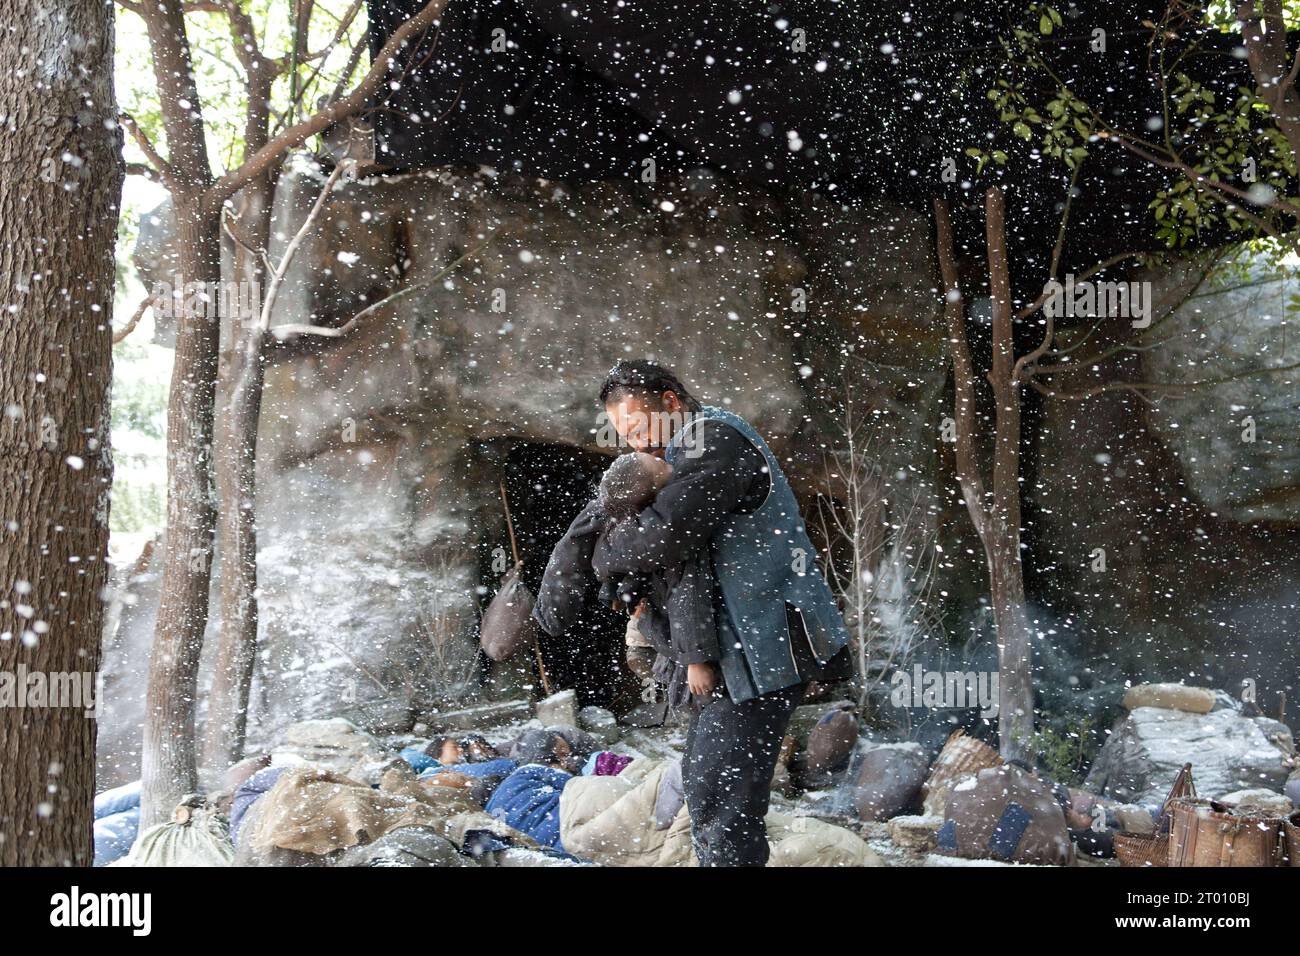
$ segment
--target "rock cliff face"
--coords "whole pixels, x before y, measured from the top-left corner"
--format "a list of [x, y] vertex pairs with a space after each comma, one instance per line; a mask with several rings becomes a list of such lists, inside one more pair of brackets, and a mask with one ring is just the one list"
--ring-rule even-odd
[[[823, 468], [820, 444], [835, 434], [836, 410], [815, 396], [841, 394], [845, 380], [880, 421], [882, 464], [892, 472], [934, 457], [933, 427], [944, 371], [927, 222], [908, 211], [885, 205], [844, 207], [738, 189], [705, 172], [656, 185], [600, 183], [578, 186], [440, 168], [412, 175], [340, 183], [294, 261], [274, 308], [273, 325], [340, 326], [364, 307], [407, 287], [414, 293], [365, 317], [342, 337], [290, 336], [274, 351], [266, 379], [259, 446], [258, 508], [263, 636], [254, 719], [266, 731], [298, 718], [342, 713], [368, 726], [401, 725], [437, 701], [439, 691], [474, 679], [473, 629], [508, 546], [499, 487], [505, 479], [529, 576], [539, 578], [546, 556], [614, 448], [602, 447], [596, 392], [607, 369], [622, 357], [654, 357], [672, 368], [703, 401], [733, 408], [767, 434], [805, 494], [816, 488]], [[300, 161], [283, 177], [276, 199], [273, 262], [303, 220], [325, 177], [310, 162]], [[147, 280], [166, 273], [166, 210], [145, 230], [136, 260]], [[608, 666], [621, 658], [621, 633], [595, 646]], [[592, 689], [602, 683], [589, 662], [570, 663]], [[532, 681], [532, 674], [497, 674], [497, 681]], [[440, 278], [446, 266], [480, 245], [480, 250]]]
[[[928, 218], [885, 203], [846, 206], [743, 189], [703, 171], [657, 184], [603, 182], [572, 186], [477, 170], [440, 169], [339, 184], [294, 260], [273, 311], [273, 325], [338, 328], [367, 306], [405, 288], [407, 297], [376, 309], [339, 337], [291, 335], [270, 355], [259, 438], [258, 502], [262, 634], [252, 728], [255, 741], [298, 719], [345, 715], [370, 730], [404, 728], [452, 696], [516, 694], [537, 679], [527, 658], [482, 672], [474, 641], [478, 616], [510, 559], [500, 494], [505, 484], [528, 581], [535, 585], [548, 554], [615, 449], [602, 446], [595, 389], [618, 358], [652, 356], [669, 365], [702, 400], [736, 409], [768, 436], [806, 502], [825, 487], [824, 446], [837, 444], [846, 391], [872, 424], [872, 452], [887, 499], [919, 502], [939, 535], [933, 601], [965, 661], [991, 654], [984, 561], [957, 493], [941, 423], [951, 412]], [[1113, 391], [1082, 401], [1025, 397], [1027, 579], [1041, 641], [1037, 679], [1045, 713], [1102, 707], [1125, 675], [1161, 680], [1197, 679], [1233, 690], [1252, 679], [1267, 713], [1276, 713], [1276, 692], [1300, 679], [1293, 641], [1300, 554], [1295, 488], [1295, 375], [1245, 379], [1155, 406]], [[1196, 298], [1183, 308], [1167, 349], [1117, 355], [1104, 366], [1105, 375], [1171, 381], [1229, 376], [1252, 358], [1270, 365], [1296, 361], [1276, 287], [1262, 300], [1245, 291]], [[156, 582], [145, 572], [105, 660], [119, 693], [101, 731], [102, 764], [128, 780], [135, 761]], [[549, 673], [588, 703], [627, 702], [619, 623], [610, 617], [577, 642], [543, 649]], [[324, 173], [302, 158], [283, 175], [276, 200], [272, 260], [277, 261], [320, 191]], [[169, 223], [165, 208], [144, 223], [136, 260], [147, 282], [168, 275]], [[1157, 278], [1156, 317], [1188, 279], [1171, 273]], [[1241, 419], [1254, 416], [1257, 442], [1243, 444]]]
[[[1238, 693], [1248, 680], [1266, 713], [1276, 715], [1280, 694], [1300, 681], [1300, 661], [1294, 651], [1295, 620], [1300, 619], [1300, 511], [1295, 498], [1300, 410], [1296, 371], [1259, 375], [1241, 373], [1300, 362], [1300, 340], [1287, 332], [1287, 284], [1253, 276], [1247, 284], [1202, 282], [1190, 266], [1144, 276], [1154, 292], [1153, 323], [1144, 340], [1157, 346], [1140, 351], [1117, 351], [1100, 366], [1100, 374], [1056, 383], [1068, 393], [1108, 381], [1204, 384], [1182, 391], [1149, 392], [1147, 399], [1115, 390], [1080, 400], [1053, 397], [1042, 402], [1033, 458], [1035, 472], [1026, 487], [1027, 519], [1032, 524], [1031, 589], [1046, 606], [1045, 617], [1095, 674], [1108, 669], [1148, 680], [1188, 680]], [[1126, 319], [1120, 329], [1104, 326], [1095, 338], [1097, 351], [1105, 352], [1134, 335]]]
[[1246, 275], [1198, 282], [1196, 273], [1187, 268], [1155, 278], [1157, 317], [1172, 309], [1159, 336], [1162, 345], [1144, 355], [1144, 364], [1152, 381], [1183, 383], [1215, 383], [1213, 387], [1197, 386], [1153, 405], [1148, 417], [1154, 431], [1179, 461], [1197, 498], [1218, 514], [1238, 522], [1276, 521], [1295, 524], [1300, 516], [1300, 446], [1295, 439], [1300, 420], [1300, 338], [1293, 309], [1294, 284], [1249, 268]]

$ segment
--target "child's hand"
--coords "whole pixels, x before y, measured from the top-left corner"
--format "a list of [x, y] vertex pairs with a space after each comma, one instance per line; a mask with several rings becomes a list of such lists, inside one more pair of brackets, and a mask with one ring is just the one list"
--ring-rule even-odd
[[689, 689], [692, 693], [706, 696], [712, 693], [716, 683], [714, 667], [713, 663], [693, 663], [688, 665], [688, 671], [687, 676]]

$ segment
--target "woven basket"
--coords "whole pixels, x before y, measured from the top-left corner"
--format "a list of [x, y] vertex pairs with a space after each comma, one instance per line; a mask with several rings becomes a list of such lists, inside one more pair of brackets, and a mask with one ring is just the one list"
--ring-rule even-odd
[[1146, 866], [1163, 867], [1169, 865], [1169, 835], [1171, 804], [1178, 799], [1190, 796], [1194, 799], [1196, 792], [1192, 777], [1192, 767], [1189, 762], [1181, 768], [1162, 807], [1161, 812], [1152, 834], [1119, 833], [1114, 836], [1114, 853], [1123, 867], [1142, 867]]
[[1300, 812], [1296, 812], [1282, 821], [1282, 850], [1285, 857], [1283, 862], [1291, 866], [1300, 866]]
[[1211, 800], [1182, 798], [1173, 802], [1169, 840], [1169, 867], [1269, 867], [1282, 865], [1282, 827], [1285, 821], [1279, 817], [1232, 814], [1228, 806]]
[[1167, 866], [1168, 852], [1168, 834], [1149, 834], [1116, 833], [1113, 838], [1114, 854], [1122, 867], [1140, 867], [1149, 866], [1162, 867]]
[[1285, 855], [1290, 867], [1300, 867], [1300, 813], [1296, 813], [1284, 822], [1283, 826]]

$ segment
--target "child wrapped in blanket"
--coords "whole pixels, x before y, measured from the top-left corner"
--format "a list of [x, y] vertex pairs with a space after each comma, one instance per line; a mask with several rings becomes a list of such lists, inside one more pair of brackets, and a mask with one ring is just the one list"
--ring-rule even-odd
[[[691, 694], [689, 665], [711, 665], [719, 659], [717, 628], [714, 616], [714, 590], [716, 585], [709, 554], [703, 553], [662, 572], [599, 582], [598, 600], [607, 605], [632, 611], [627, 637], [630, 664], [635, 658], [638, 643], [647, 643], [656, 652], [650, 674], [666, 687], [667, 702], [675, 709], [698, 709], [708, 700], [705, 695]], [[591, 557], [597, 539], [619, 521], [631, 520], [650, 503], [672, 475], [673, 468], [661, 459], [641, 452], [619, 456], [605, 472], [595, 499], [579, 514], [554, 550], [545, 571], [533, 615], [547, 635], [558, 636], [580, 617], [582, 602], [592, 575]]]

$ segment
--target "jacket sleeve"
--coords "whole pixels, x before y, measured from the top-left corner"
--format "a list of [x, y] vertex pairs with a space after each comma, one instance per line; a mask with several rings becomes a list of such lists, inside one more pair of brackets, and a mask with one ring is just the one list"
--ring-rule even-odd
[[582, 613], [588, 591], [594, 582], [591, 569], [592, 548], [598, 535], [605, 523], [605, 518], [593, 501], [577, 516], [553, 550], [545, 569], [539, 589], [532, 616], [544, 632], [551, 637], [556, 637], [575, 624]]
[[652, 572], [676, 566], [705, 550], [709, 541], [727, 514], [737, 511], [755, 480], [765, 476], [765, 464], [761, 453], [733, 427], [722, 422], [708, 421], [701, 423], [700, 455], [683, 455], [666, 485], [660, 490], [652, 504], [631, 519], [621, 521], [601, 536], [594, 549], [593, 562], [597, 577], [604, 579], [617, 574]]
[[671, 584], [668, 602], [668, 614], [674, 659], [684, 665], [719, 661], [720, 657], [714, 599], [716, 582], [711, 563], [706, 557], [698, 556], [684, 563], [681, 572]]

